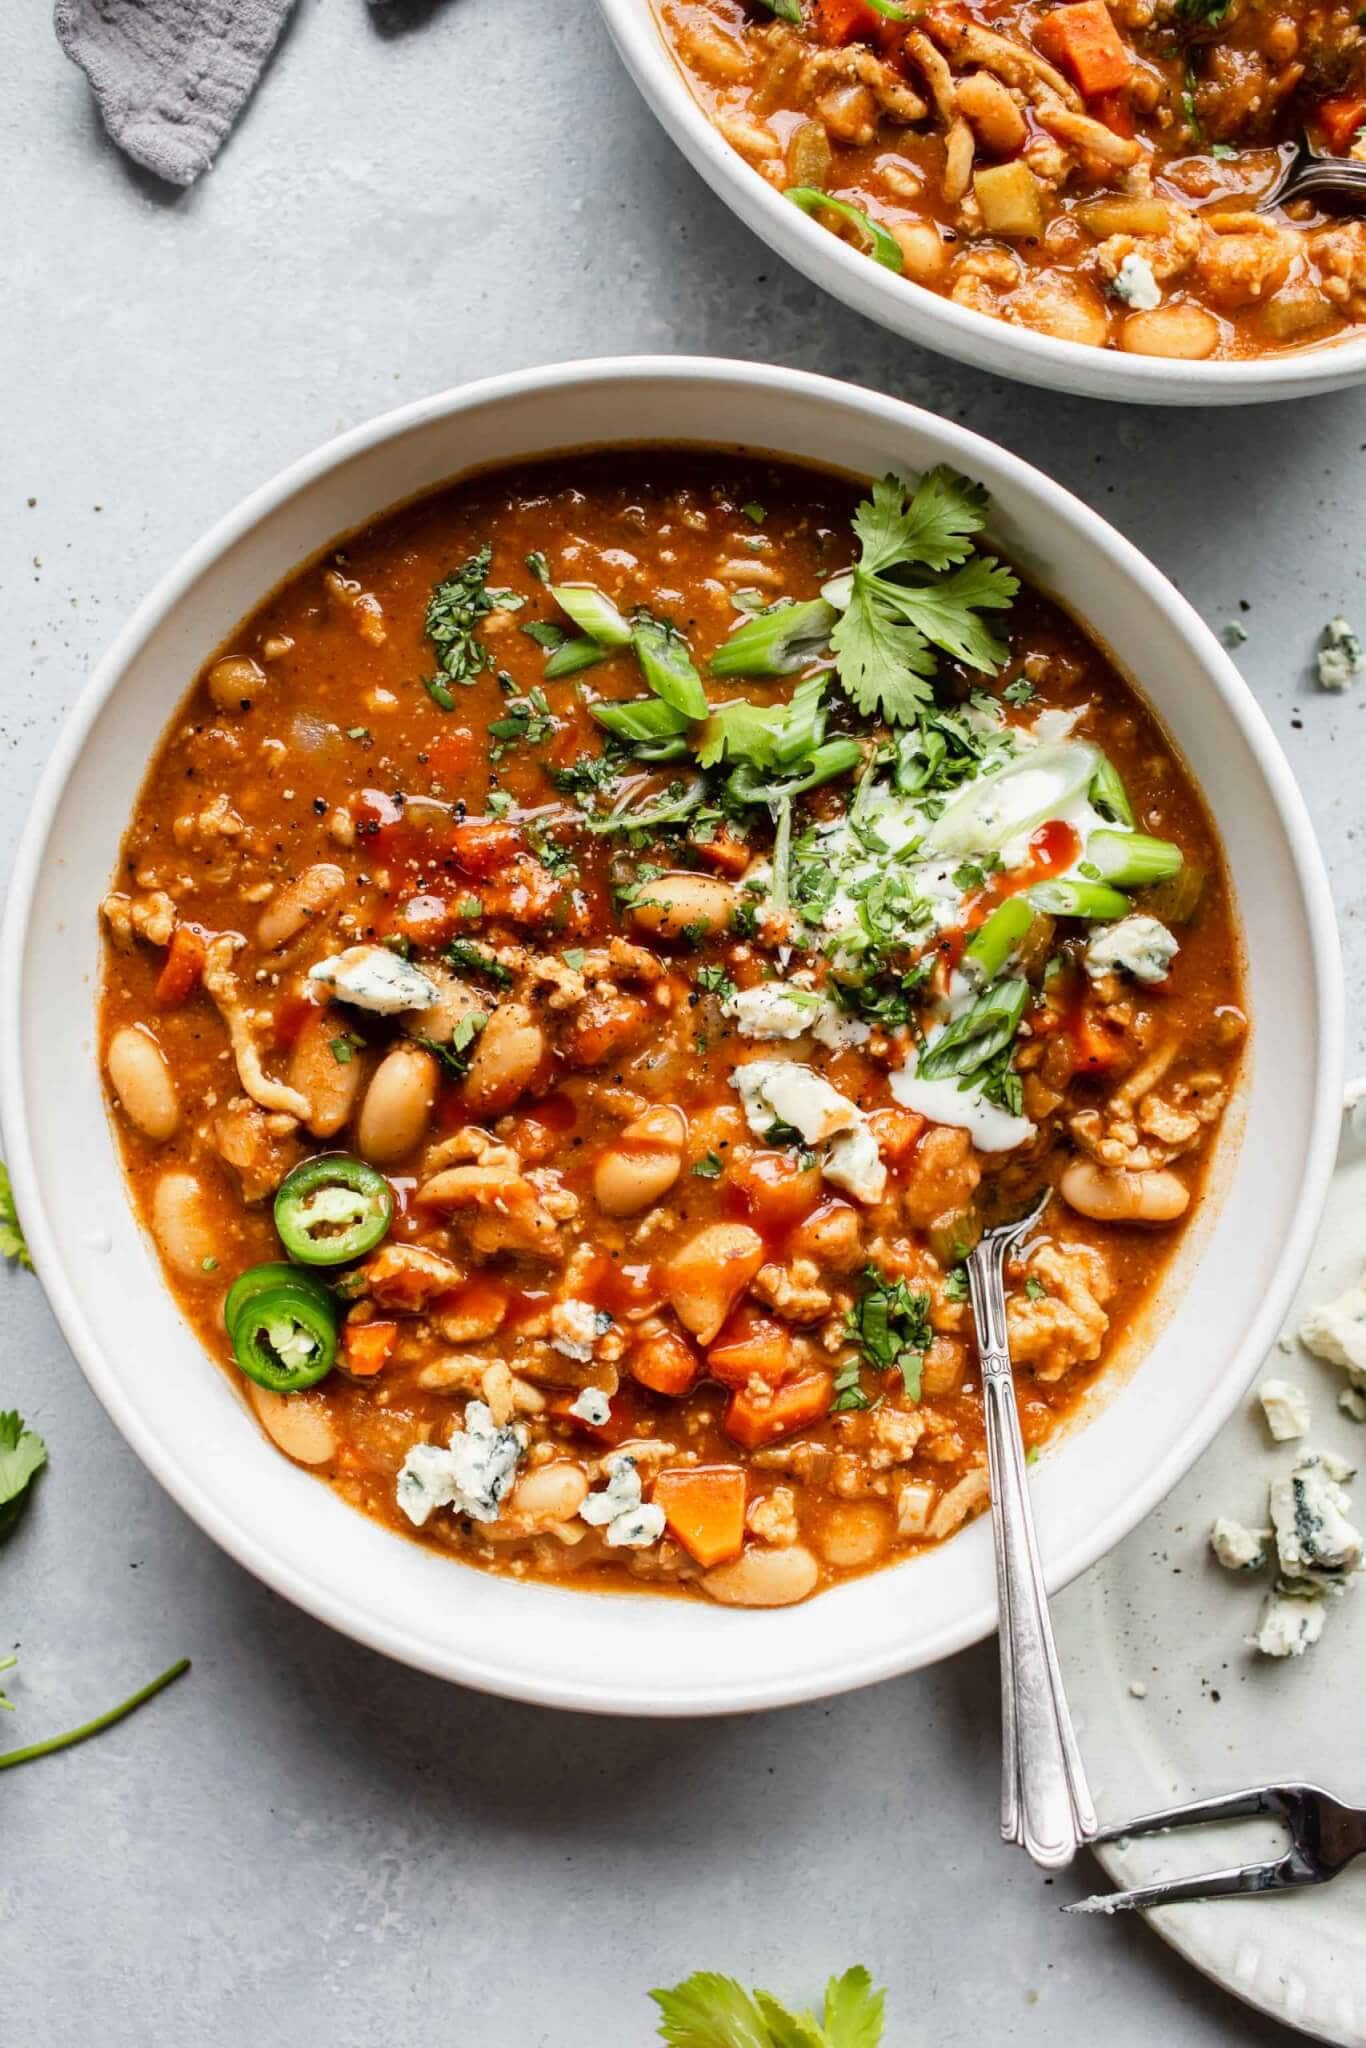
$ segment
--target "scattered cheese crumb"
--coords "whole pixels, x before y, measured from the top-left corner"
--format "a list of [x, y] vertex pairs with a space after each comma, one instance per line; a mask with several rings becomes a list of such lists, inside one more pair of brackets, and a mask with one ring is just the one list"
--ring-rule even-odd
[[1333, 692], [1344, 691], [1366, 667], [1366, 661], [1360, 639], [1345, 617], [1337, 615], [1326, 624], [1320, 637], [1316, 660], [1318, 680], [1323, 689]]
[[1306, 1434], [1311, 1420], [1308, 1400], [1301, 1388], [1288, 1380], [1272, 1378], [1262, 1382], [1258, 1390], [1258, 1396], [1271, 1436], [1278, 1442], [1294, 1440]]

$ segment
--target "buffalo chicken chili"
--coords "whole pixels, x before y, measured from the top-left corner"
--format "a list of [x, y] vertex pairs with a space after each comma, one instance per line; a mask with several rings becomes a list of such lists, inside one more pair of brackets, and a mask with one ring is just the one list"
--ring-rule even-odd
[[1079, 628], [980, 546], [985, 494], [947, 471], [857, 488], [836, 477], [716, 451], [593, 453], [478, 478], [386, 518], [283, 586], [203, 671], [153, 761], [108, 899], [102, 1054], [130, 1182], [180, 1304], [280, 1448], [388, 1525], [492, 1570], [590, 1586], [655, 1586], [774, 1606], [948, 1536], [988, 1500], [964, 1260], [984, 1226], [1054, 1189], [1041, 1234], [1011, 1270], [1010, 1328], [1028, 1443], [1045, 1443], [1142, 1310], [1193, 1208], [1245, 1031], [1228, 885], [1202, 803], [1156, 722]]
[[1366, 318], [1366, 223], [1323, 216], [1307, 201], [1255, 211], [1292, 159], [1305, 124], [1319, 150], [1366, 156], [1366, 31], [1359, 8], [1338, 0], [916, 0], [659, 0], [660, 19], [696, 95], [726, 140], [795, 205], [885, 266], [965, 307], [1069, 340], [1169, 358], [1251, 357], [1334, 338]]

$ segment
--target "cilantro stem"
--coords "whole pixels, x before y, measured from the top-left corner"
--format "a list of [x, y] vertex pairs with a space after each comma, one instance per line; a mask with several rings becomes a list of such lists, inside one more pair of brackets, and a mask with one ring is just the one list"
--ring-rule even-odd
[[190, 1669], [190, 1659], [181, 1658], [143, 1688], [115, 1707], [74, 1729], [31, 1745], [0, 1754], [0, 1769], [10, 1768], [75, 1745], [99, 1733], [128, 1716]]

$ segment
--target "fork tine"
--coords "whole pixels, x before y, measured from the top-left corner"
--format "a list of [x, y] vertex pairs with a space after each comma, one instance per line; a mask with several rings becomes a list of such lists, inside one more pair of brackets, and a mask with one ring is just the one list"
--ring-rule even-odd
[[1107, 1915], [1120, 1911], [1207, 1900], [1232, 1896], [1256, 1896], [1326, 1881], [1332, 1873], [1312, 1869], [1288, 1855], [1274, 1861], [1249, 1864], [1163, 1881], [1117, 1893], [1096, 1895], [1061, 1907], [1063, 1913], [1083, 1915]]
[[1099, 1830], [1088, 1839], [1090, 1844], [1107, 1843], [1126, 1838], [1143, 1836], [1222, 1820], [1270, 1813], [1284, 1816], [1287, 1802], [1306, 1787], [1272, 1786], [1250, 1788], [1157, 1811]]

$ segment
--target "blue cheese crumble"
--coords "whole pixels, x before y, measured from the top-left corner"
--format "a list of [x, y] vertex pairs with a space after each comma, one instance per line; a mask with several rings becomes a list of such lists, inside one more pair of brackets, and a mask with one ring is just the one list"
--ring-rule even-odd
[[1261, 1383], [1258, 1389], [1258, 1398], [1271, 1436], [1278, 1442], [1294, 1440], [1307, 1434], [1311, 1418], [1308, 1398], [1299, 1386], [1285, 1379], [1271, 1378]]
[[665, 1531], [664, 1511], [655, 1504], [643, 1502], [640, 1478], [634, 1459], [624, 1452], [605, 1460], [603, 1467], [608, 1483], [601, 1492], [590, 1493], [579, 1510], [581, 1519], [593, 1526], [602, 1528], [606, 1544], [613, 1548], [645, 1548], [658, 1541]]
[[1149, 260], [1134, 251], [1124, 256], [1110, 286], [1113, 295], [1135, 310], [1148, 311], [1155, 310], [1162, 303], [1162, 295]]
[[376, 1014], [387, 1015], [427, 1008], [437, 1001], [439, 992], [435, 984], [417, 968], [384, 945], [358, 945], [316, 963], [309, 969], [309, 979], [330, 990], [337, 1000]]
[[1219, 1516], [1211, 1527], [1210, 1544], [1216, 1560], [1227, 1570], [1238, 1572], [1252, 1572], [1262, 1569], [1269, 1562], [1272, 1533], [1270, 1528], [1255, 1530], [1232, 1518]]
[[601, 1428], [609, 1422], [611, 1415], [611, 1402], [607, 1394], [599, 1388], [587, 1387], [582, 1389], [569, 1405], [568, 1412], [592, 1427]]
[[1302, 1581], [1322, 1591], [1339, 1595], [1345, 1590], [1347, 1577], [1362, 1569], [1362, 1536], [1346, 1518], [1351, 1502], [1340, 1482], [1352, 1478], [1354, 1469], [1330, 1453], [1312, 1453], [1295, 1466], [1290, 1474], [1273, 1482], [1268, 1496], [1282, 1581]]
[[1344, 616], [1338, 615], [1328, 621], [1321, 634], [1316, 659], [1318, 682], [1323, 689], [1333, 692], [1344, 691], [1366, 667], [1366, 662], [1360, 638]]
[[821, 1076], [797, 1060], [757, 1060], [735, 1069], [732, 1076], [750, 1131], [763, 1138], [776, 1122], [794, 1128], [809, 1147], [824, 1150], [821, 1162], [823, 1176], [865, 1204], [876, 1204], [885, 1194], [887, 1174], [872, 1132], [862, 1111]]
[[1255, 1634], [1247, 1639], [1250, 1645], [1263, 1655], [1278, 1658], [1301, 1655], [1322, 1636], [1328, 1611], [1320, 1599], [1275, 1590], [1268, 1595], [1262, 1608]]
[[606, 1312], [595, 1308], [589, 1303], [573, 1297], [555, 1303], [550, 1312], [550, 1343], [552, 1348], [578, 1363], [591, 1363], [598, 1341], [612, 1328], [612, 1317]]
[[412, 1524], [422, 1528], [435, 1510], [447, 1506], [481, 1524], [496, 1522], [502, 1504], [515, 1483], [518, 1465], [530, 1441], [525, 1424], [496, 1425], [488, 1405], [473, 1399], [466, 1405], [464, 1425], [453, 1430], [447, 1449], [421, 1442], [410, 1447], [398, 1476], [395, 1499]]
[[1142, 983], [1154, 984], [1167, 979], [1173, 961], [1180, 949], [1174, 936], [1160, 921], [1150, 915], [1135, 913], [1097, 930], [1085, 948], [1084, 963], [1088, 975], [1095, 980], [1120, 968]]
[[1359, 1283], [1336, 1299], [1311, 1310], [1300, 1326], [1300, 1341], [1314, 1355], [1345, 1370], [1350, 1384], [1340, 1397], [1340, 1405], [1357, 1420], [1366, 1419], [1366, 1285]]

